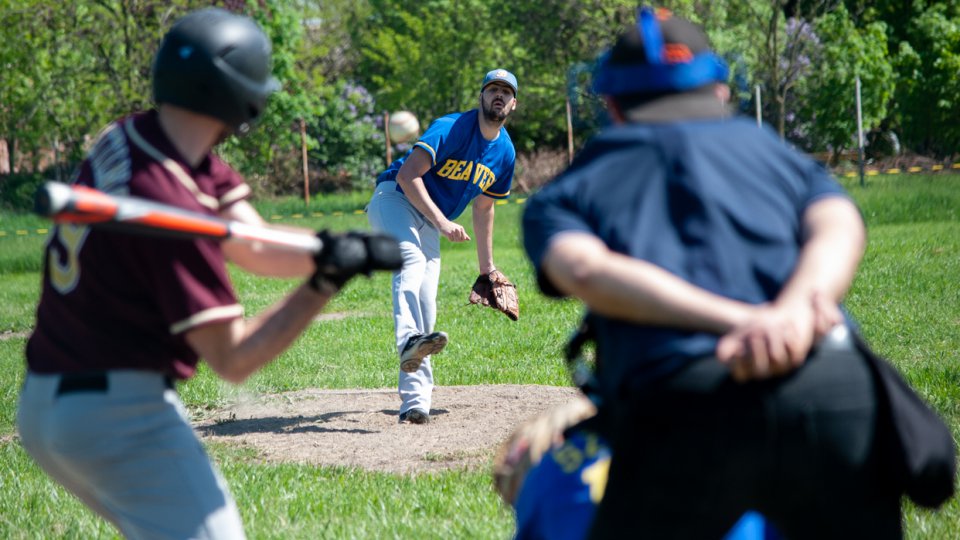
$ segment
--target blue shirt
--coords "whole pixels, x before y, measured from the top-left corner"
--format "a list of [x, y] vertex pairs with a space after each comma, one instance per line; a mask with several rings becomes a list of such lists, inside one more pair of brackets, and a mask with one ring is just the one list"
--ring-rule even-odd
[[[416, 148], [421, 148], [431, 156], [433, 166], [422, 176], [428, 194], [447, 219], [456, 219], [473, 199], [481, 193], [495, 199], [505, 199], [509, 196], [514, 172], [515, 149], [506, 129], [501, 127], [498, 137], [491, 141], [486, 140], [481, 133], [477, 108], [466, 112], [449, 114], [434, 121], [407, 154], [393, 162], [377, 179], [377, 183], [394, 180], [403, 163]], [[398, 184], [397, 190], [402, 192]]]
[[591, 523], [606, 486], [611, 455], [609, 446], [595, 433], [577, 431], [569, 435], [562, 445], [545, 454], [539, 463], [530, 470], [524, 479], [515, 501], [516, 521], [516, 540], [578, 540], [586, 538]]
[[[556, 294], [539, 267], [552, 237], [566, 231], [587, 232], [600, 238], [612, 251], [648, 261], [699, 287], [730, 298], [755, 304], [773, 300], [793, 271], [802, 243], [802, 216], [807, 207], [824, 196], [847, 196], [826, 170], [812, 160], [783, 144], [773, 132], [743, 118], [735, 119], [613, 126], [600, 134], [581, 152], [570, 168], [528, 200], [523, 217], [524, 246], [537, 271], [543, 291]], [[718, 336], [707, 333], [648, 326], [596, 316], [594, 325], [602, 366], [598, 378], [600, 393], [616, 399], [626, 384], [635, 388], [676, 370], [688, 359], [713, 354]]]
[[[515, 503], [516, 521], [516, 540], [581, 540], [588, 536], [589, 529], [606, 486], [611, 456], [610, 448], [604, 439], [589, 431], [577, 430], [568, 434], [563, 444], [545, 454], [540, 462], [529, 471], [522, 484]], [[777, 540], [779, 536], [774, 528], [758, 513], [750, 511], [743, 515], [729, 532], [724, 536], [722, 540]], [[625, 535], [643, 537], [642, 523], [638, 523], [638, 530]]]

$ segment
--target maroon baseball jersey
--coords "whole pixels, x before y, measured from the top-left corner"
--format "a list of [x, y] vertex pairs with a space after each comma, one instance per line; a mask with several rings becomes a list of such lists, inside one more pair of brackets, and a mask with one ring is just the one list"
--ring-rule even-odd
[[[179, 379], [194, 375], [198, 358], [183, 336], [186, 330], [243, 316], [228, 277], [224, 255], [216, 241], [155, 238], [98, 229], [83, 225], [59, 224], [52, 230], [46, 246], [41, 300], [38, 307], [36, 327], [26, 346], [28, 368], [37, 373], [55, 373], [117, 369], [139, 369], [163, 372]], [[250, 190], [239, 175], [212, 153], [196, 168], [189, 167], [160, 128], [156, 110], [124, 118], [108, 126], [97, 138], [74, 181], [116, 195], [136, 196], [211, 215], [249, 195]]]

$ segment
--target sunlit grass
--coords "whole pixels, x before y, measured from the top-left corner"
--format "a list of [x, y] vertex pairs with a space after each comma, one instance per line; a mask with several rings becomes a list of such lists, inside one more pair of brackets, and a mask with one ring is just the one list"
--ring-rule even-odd
[[[865, 188], [849, 182], [850, 193], [861, 205], [869, 227], [869, 248], [846, 305], [872, 345], [895, 364], [926, 399], [947, 419], [955, 434], [960, 433], [960, 218], [960, 177], [944, 175], [872, 177]], [[488, 471], [480, 470], [409, 476], [305, 465], [264, 463], [252, 450], [215, 445], [209, 449], [229, 481], [251, 538], [508, 538], [513, 530], [512, 516], [491, 491]], [[521, 301], [521, 321], [513, 322], [495, 311], [467, 304], [467, 294], [478, 271], [474, 245], [444, 243], [437, 327], [451, 334], [449, 347], [433, 360], [444, 385], [505, 384], [569, 385], [559, 350], [583, 312], [577, 302], [549, 300], [538, 293], [532, 270], [521, 249], [519, 219], [523, 205], [512, 203], [497, 207], [495, 258], [498, 266], [517, 283]], [[0, 473], [0, 538], [117, 538], [117, 533], [44, 476], [13, 438], [16, 401], [23, 375], [23, 347], [32, 324], [39, 291], [43, 233], [0, 237]], [[239, 389], [222, 382], [205, 368], [179, 388], [184, 400], [194, 412], [224, 405], [243, 391], [271, 393], [310, 388], [392, 388], [396, 381], [388, 275], [356, 279], [325, 309], [345, 316], [313, 324], [288, 351]], [[300, 198], [258, 203], [261, 213], [274, 222], [314, 229], [368, 228], [362, 210], [368, 194], [317, 197], [308, 208]], [[960, 507], [955, 499], [937, 513], [906, 507], [905, 522], [909, 538], [952, 538], [960, 536]], [[234, 268], [230, 272], [248, 314], [257, 313], [297, 285], [297, 280], [271, 280], [251, 276]], [[46, 223], [32, 216], [0, 214], [0, 230], [42, 229]], [[469, 212], [461, 221], [470, 229]]]

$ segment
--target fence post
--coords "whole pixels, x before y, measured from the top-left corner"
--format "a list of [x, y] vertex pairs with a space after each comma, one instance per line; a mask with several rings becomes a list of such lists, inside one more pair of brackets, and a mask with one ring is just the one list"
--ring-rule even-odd
[[572, 109], [569, 96], [566, 97], [566, 123], [567, 131], [568, 153], [568, 164], [572, 163], [574, 152], [572, 124]]
[[309, 185], [308, 162], [308, 156], [306, 140], [306, 133], [305, 120], [300, 117], [300, 130], [302, 162], [302, 170], [304, 186], [304, 200], [306, 205], [310, 205]]
[[388, 111], [385, 111], [383, 119], [385, 140], [385, 148], [386, 166], [389, 167], [392, 162], [392, 143], [390, 137], [389, 129], [390, 115]]
[[861, 95], [861, 81], [858, 75], [855, 80], [856, 102], [857, 125], [858, 131], [858, 163], [860, 183], [861, 187], [865, 185], [864, 162], [864, 140], [862, 120]]

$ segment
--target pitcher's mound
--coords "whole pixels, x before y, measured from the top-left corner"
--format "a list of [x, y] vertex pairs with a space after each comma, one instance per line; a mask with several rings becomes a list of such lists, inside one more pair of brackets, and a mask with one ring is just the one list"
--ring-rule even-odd
[[430, 423], [422, 425], [398, 424], [399, 400], [395, 389], [373, 390], [324, 390], [314, 389], [248, 398], [194, 423], [203, 440], [222, 442], [255, 449], [266, 461], [311, 463], [320, 465], [354, 467], [377, 471], [411, 473], [457, 468], [481, 467], [488, 465], [496, 448], [521, 422], [550, 408], [570, 400], [580, 393], [576, 388], [533, 385], [488, 385], [484, 386], [447, 386], [434, 388]]

